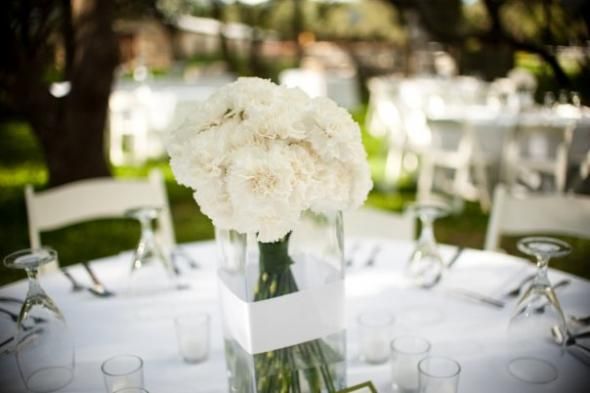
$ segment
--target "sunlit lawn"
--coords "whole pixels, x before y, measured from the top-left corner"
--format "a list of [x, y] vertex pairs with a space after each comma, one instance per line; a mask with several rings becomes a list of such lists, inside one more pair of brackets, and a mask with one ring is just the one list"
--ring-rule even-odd
[[[38, 189], [42, 189], [46, 183], [47, 177], [40, 151], [28, 128], [20, 123], [0, 124], [0, 204], [0, 256], [4, 256], [13, 251], [28, 247], [27, 220], [23, 192], [24, 184], [31, 183]], [[138, 240], [139, 226], [131, 220], [123, 219], [113, 220], [109, 219], [75, 225], [71, 227], [42, 234], [43, 244], [52, 246], [58, 251], [61, 265], [67, 265], [94, 258], [111, 255], [133, 248]], [[118, 177], [145, 177], [151, 168], [158, 167], [164, 174], [173, 217], [177, 241], [181, 243], [213, 238], [213, 228], [209, 220], [201, 214], [189, 190], [176, 184], [166, 160], [150, 163], [140, 168], [126, 167], [113, 167], [113, 174]], [[439, 242], [478, 248], [482, 248], [488, 216], [481, 211], [478, 204], [466, 203], [462, 212], [438, 221], [434, 227]], [[416, 188], [409, 177], [394, 191], [387, 192], [373, 191], [369, 197], [368, 204], [392, 211], [402, 211], [414, 198]], [[570, 239], [576, 251], [572, 256], [555, 262], [553, 266], [590, 278], [590, 242]], [[379, 141], [364, 134], [364, 139], [373, 169], [382, 166]], [[19, 271], [13, 271], [2, 266], [0, 270], [0, 285], [25, 276]], [[503, 248], [515, 254], [514, 239], [503, 239]], [[362, 123], [364, 114], [360, 111], [355, 117]]]

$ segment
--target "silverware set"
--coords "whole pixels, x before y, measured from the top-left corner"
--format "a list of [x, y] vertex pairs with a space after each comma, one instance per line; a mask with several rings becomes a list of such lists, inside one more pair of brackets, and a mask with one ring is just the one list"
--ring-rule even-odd
[[490, 296], [484, 295], [477, 292], [465, 289], [459, 288], [445, 288], [444, 291], [449, 294], [460, 297], [477, 302], [483, 304], [497, 308], [503, 308], [506, 304], [503, 300], [496, 299]]
[[[101, 281], [93, 270], [89, 262], [82, 262], [81, 265], [87, 273], [90, 278], [92, 283], [90, 286], [82, 284], [64, 267], [59, 269], [72, 285], [71, 290], [75, 292], [87, 291], [96, 297], [105, 298], [116, 296], [116, 293], [108, 289]], [[170, 254], [170, 261], [173, 271], [176, 276], [180, 276], [182, 272], [178, 265], [178, 261], [181, 260], [191, 269], [199, 269], [200, 265], [183, 249], [180, 247], [176, 247]], [[185, 289], [189, 287], [185, 285], [179, 284], [176, 289]]]
[[76, 292], [87, 291], [95, 296], [103, 298], [115, 296], [115, 293], [107, 289], [102, 283], [92, 269], [88, 262], [83, 262], [82, 265], [84, 269], [90, 277], [92, 282], [92, 286], [87, 286], [82, 284], [78, 282], [70, 272], [65, 268], [60, 268], [60, 270], [67, 279], [69, 280], [72, 285], [71, 292]]
[[[484, 295], [477, 292], [458, 288], [445, 288], [446, 293], [464, 298], [497, 308], [503, 308], [506, 304], [504, 298], [509, 299], [517, 298], [528, 287], [527, 285], [535, 278], [535, 274], [530, 274], [525, 277], [514, 287], [503, 294], [500, 298]], [[376, 243], [371, 249], [366, 260], [359, 265], [363, 267], [369, 268], [375, 265], [375, 262], [382, 250], [382, 246]], [[346, 267], [351, 267], [355, 265], [355, 257], [361, 247], [359, 242], [353, 244], [348, 253], [345, 260]], [[455, 252], [451, 257], [446, 264], [446, 268], [449, 269], [455, 265], [465, 251], [465, 247], [458, 246]], [[559, 281], [552, 287], [554, 290], [565, 287], [571, 284], [570, 279], [564, 279]], [[541, 304], [534, 312], [543, 312], [547, 304]], [[590, 316], [582, 321], [583, 324], [590, 324]], [[436, 283], [423, 289], [430, 289], [436, 286], [440, 280], [434, 282]]]
[[[375, 244], [370, 250], [367, 257], [364, 262], [360, 263], [360, 266], [365, 267], [371, 267], [375, 266], [375, 263], [379, 256], [382, 251], [382, 246], [379, 244]], [[346, 254], [345, 259], [345, 263], [346, 267], [351, 267], [355, 265], [355, 257], [361, 248], [361, 244], [359, 242], [355, 242]], [[466, 248], [462, 246], [459, 246], [453, 255], [446, 264], [446, 268], [450, 268], [459, 260], [463, 253]]]
[[[455, 288], [447, 288], [446, 291], [451, 294], [457, 295], [472, 300], [498, 308], [502, 308], [506, 305], [506, 301], [472, 291]], [[504, 294], [504, 297], [509, 298], [516, 298], [521, 293], [528, 282], [532, 280], [532, 278], [521, 281], [520, 286], [517, 291], [514, 289]], [[552, 288], [554, 290], [565, 287], [571, 284], [570, 279], [564, 279], [557, 282]], [[534, 312], [539, 313], [544, 312], [547, 303], [540, 305], [533, 310]], [[513, 294], [517, 292], [517, 296]]]
[[534, 273], [528, 275], [519, 282], [515, 287], [508, 291], [504, 294], [504, 297], [511, 298], [515, 298], [519, 296], [522, 290], [525, 286], [528, 283], [533, 280], [536, 274]]
[[[360, 265], [362, 267], [366, 267], [368, 268], [374, 266], [377, 259], [382, 250], [381, 244], [375, 244], [370, 250], [367, 257]], [[348, 253], [346, 253], [345, 259], [345, 263], [346, 267], [352, 267], [355, 265], [356, 255], [361, 249], [361, 246], [359, 242], [353, 244]]]
[[178, 268], [177, 261], [180, 260], [184, 261], [188, 265], [190, 269], [199, 269], [200, 267], [197, 261], [192, 258], [182, 247], [176, 246], [178, 247], [174, 248], [170, 254], [171, 261], [176, 270]]
[[[510, 298], [515, 298], [519, 296], [527, 286], [528, 283], [534, 279], [535, 273], [524, 278], [519, 284], [509, 291], [504, 294], [503, 297]], [[567, 286], [572, 282], [568, 279], [562, 279], [555, 284], [552, 288], [556, 289]]]

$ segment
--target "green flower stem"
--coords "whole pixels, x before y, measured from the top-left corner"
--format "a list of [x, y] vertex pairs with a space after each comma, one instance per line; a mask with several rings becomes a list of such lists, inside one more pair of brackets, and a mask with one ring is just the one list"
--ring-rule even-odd
[[[322, 385], [330, 393], [336, 392], [332, 378], [332, 375], [325, 352], [333, 353], [332, 348], [319, 339], [290, 347], [255, 355], [255, 370], [259, 377], [257, 383], [257, 389], [259, 393], [302, 393], [299, 376], [301, 370], [312, 393], [322, 393]], [[259, 301], [290, 294], [298, 291], [298, 287], [290, 267], [294, 263], [288, 253], [290, 233], [282, 239], [273, 243], [259, 243], [260, 256], [259, 257], [260, 273], [255, 293], [254, 300]], [[304, 367], [300, 368], [302, 362]]]

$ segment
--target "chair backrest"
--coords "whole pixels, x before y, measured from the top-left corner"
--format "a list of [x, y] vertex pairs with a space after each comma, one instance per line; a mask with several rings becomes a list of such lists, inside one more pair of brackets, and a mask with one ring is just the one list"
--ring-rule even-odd
[[465, 132], [466, 126], [461, 120], [447, 119], [440, 119], [427, 117], [427, 122], [431, 132], [431, 148], [436, 150], [448, 152], [458, 152], [462, 148], [462, 144], [465, 140], [466, 133]]
[[496, 187], [492, 210], [488, 224], [485, 245], [485, 250], [497, 250], [501, 234], [511, 235], [544, 234], [567, 235], [590, 239], [590, 197], [579, 195], [545, 194], [511, 195], [502, 185]]
[[346, 237], [350, 236], [357, 237], [369, 237], [390, 238], [404, 240], [413, 240], [415, 221], [414, 217], [410, 213], [399, 214], [367, 207], [363, 207], [356, 210], [344, 213], [343, 222], [344, 220], [344, 233]]
[[28, 219], [30, 244], [31, 248], [37, 248], [41, 246], [40, 232], [56, 229], [81, 222], [102, 218], [123, 218], [126, 210], [146, 206], [162, 208], [158, 220], [158, 235], [164, 247], [174, 247], [175, 239], [169, 205], [164, 182], [161, 172], [154, 169], [150, 174], [148, 179], [134, 180], [121, 180], [110, 178], [99, 178], [82, 180], [36, 193], [31, 185], [27, 185], [25, 191]]
[[522, 159], [558, 159], [559, 150], [567, 141], [566, 135], [567, 127], [563, 125], [559, 125], [519, 124], [516, 128], [514, 137], [516, 145], [517, 153]]

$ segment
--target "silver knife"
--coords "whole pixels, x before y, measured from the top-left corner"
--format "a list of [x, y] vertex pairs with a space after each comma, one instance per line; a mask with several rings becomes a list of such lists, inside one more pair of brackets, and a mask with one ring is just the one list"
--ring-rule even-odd
[[449, 268], [451, 268], [457, 261], [462, 254], [465, 249], [465, 247], [461, 246], [459, 246], [456, 251], [455, 253], [447, 263], [446, 267]]
[[472, 300], [492, 306], [498, 308], [502, 308], [505, 306], [505, 302], [473, 291], [457, 288], [446, 288], [444, 289], [448, 294], [461, 297]]

